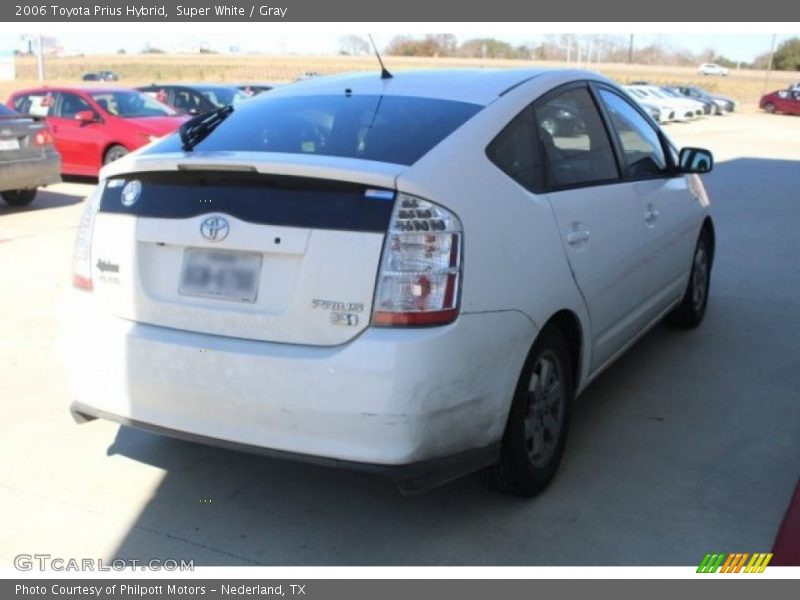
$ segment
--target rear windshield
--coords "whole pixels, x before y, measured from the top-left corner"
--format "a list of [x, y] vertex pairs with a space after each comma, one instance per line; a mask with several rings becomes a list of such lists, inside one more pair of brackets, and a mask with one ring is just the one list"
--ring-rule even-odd
[[[267, 94], [241, 104], [205, 139], [194, 147], [199, 151], [251, 151], [332, 156], [363, 159], [406, 165], [411, 165], [480, 110], [481, 106], [469, 103], [437, 99], [397, 96], [348, 96], [344, 94], [319, 96], [272, 96]], [[147, 153], [180, 151], [180, 141], [176, 134], [154, 145]]]

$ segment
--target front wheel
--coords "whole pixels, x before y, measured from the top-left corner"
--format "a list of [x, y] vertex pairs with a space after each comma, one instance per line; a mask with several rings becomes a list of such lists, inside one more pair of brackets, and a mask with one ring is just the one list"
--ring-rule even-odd
[[119, 159], [126, 155], [129, 151], [124, 147], [120, 145], [112, 145], [106, 152], [104, 157], [103, 164], [106, 165]]
[[770, 103], [766, 103], [764, 106], [764, 110], [770, 114], [774, 114], [775, 112], [775, 108], [774, 104]]
[[564, 337], [558, 330], [553, 328], [545, 331], [537, 341], [528, 357], [517, 386], [503, 440], [500, 461], [483, 472], [484, 480], [490, 487], [509, 494], [528, 497], [536, 495], [544, 489], [555, 475], [564, 451], [569, 425], [569, 415], [574, 389], [569, 349]]
[[37, 189], [27, 189], [23, 190], [19, 190], [7, 191], [0, 193], [0, 195], [7, 204], [14, 207], [20, 207], [29, 205], [35, 198], [37, 193]]
[[712, 262], [712, 252], [709, 234], [704, 229], [698, 240], [693, 258], [689, 281], [683, 299], [676, 309], [668, 317], [668, 322], [673, 325], [686, 328], [694, 328], [703, 320], [706, 310], [710, 285], [710, 277]]

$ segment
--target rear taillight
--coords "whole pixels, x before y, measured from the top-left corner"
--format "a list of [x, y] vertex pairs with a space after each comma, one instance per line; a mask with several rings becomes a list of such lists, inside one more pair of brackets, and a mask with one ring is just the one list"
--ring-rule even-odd
[[452, 212], [427, 200], [400, 193], [396, 201], [392, 219], [384, 246], [377, 283], [372, 323], [378, 326], [426, 326], [441, 325], [452, 322], [458, 316], [461, 276], [463, 231], [460, 221]]
[[40, 147], [50, 146], [54, 144], [54, 139], [50, 130], [46, 126], [35, 134], [33, 138], [33, 142], [35, 146]]
[[73, 286], [90, 292], [93, 288], [91, 265], [91, 250], [92, 236], [95, 217], [100, 207], [100, 203], [105, 183], [101, 181], [95, 188], [91, 195], [87, 198], [85, 207], [81, 217], [74, 246], [73, 261]]

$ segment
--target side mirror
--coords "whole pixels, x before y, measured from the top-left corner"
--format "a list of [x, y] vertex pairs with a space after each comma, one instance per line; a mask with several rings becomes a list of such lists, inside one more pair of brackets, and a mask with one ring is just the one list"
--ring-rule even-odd
[[96, 122], [98, 119], [96, 114], [91, 110], [85, 110], [77, 112], [73, 117], [78, 121], [82, 123], [89, 123]]
[[710, 172], [713, 168], [713, 156], [711, 152], [705, 149], [693, 147], [681, 148], [679, 155], [679, 172], [686, 174], [701, 174]]

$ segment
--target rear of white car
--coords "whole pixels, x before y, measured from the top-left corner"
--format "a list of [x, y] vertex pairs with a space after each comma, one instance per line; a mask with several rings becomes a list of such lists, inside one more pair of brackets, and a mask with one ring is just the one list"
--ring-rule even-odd
[[[544, 383], [554, 364], [564, 378], [562, 392], [565, 403], [649, 327], [681, 303], [690, 282], [696, 241], [706, 223], [708, 202], [697, 175], [682, 175], [665, 138], [611, 83], [589, 72], [479, 71], [405, 73], [388, 82], [376, 75], [310, 79], [244, 103], [232, 112], [159, 142], [106, 167], [83, 216], [76, 241], [73, 290], [65, 301], [62, 340], [76, 419], [105, 418], [188, 439], [328, 464], [386, 472], [406, 491], [419, 490], [502, 460], [516, 403], [531, 376]], [[518, 183], [517, 173], [530, 174], [514, 136], [504, 141], [508, 128], [529, 113], [531, 102], [566, 86], [563, 135], [549, 137], [554, 157], [577, 152], [575, 160], [560, 160], [551, 190], [531, 191]], [[555, 473], [567, 432], [564, 424], [544, 475], [517, 493], [534, 493]], [[611, 145], [610, 130], [636, 121], [652, 139], [621, 129]], [[598, 173], [612, 174], [594, 188], [571, 183]], [[600, 112], [600, 92], [590, 91], [590, 79], [614, 102]], [[537, 348], [552, 339], [556, 349], [537, 362]], [[696, 150], [690, 157], [710, 170], [710, 156]], [[651, 142], [662, 147], [661, 166], [649, 156]], [[630, 176], [617, 165], [634, 159]]]
[[[195, 151], [137, 153], [105, 172], [85, 211], [78, 234], [74, 264], [75, 290], [68, 301], [64, 322], [67, 366], [78, 415], [104, 417], [169, 433], [316, 460], [400, 468], [392, 472], [407, 490], [481, 466], [495, 459], [503, 425], [497, 411], [520, 367], [502, 356], [506, 350], [522, 355], [534, 331], [529, 319], [519, 314], [459, 315], [464, 242], [462, 225], [456, 213], [426, 198], [398, 192], [397, 179], [408, 165], [347, 157], [253, 152], [220, 153]], [[376, 98], [376, 105], [390, 111], [393, 101], [420, 118], [422, 141], [438, 126], [424, 121], [436, 120], [443, 136], [480, 110], [479, 104], [440, 101], [439, 115], [431, 113], [435, 100], [419, 106], [416, 99]], [[396, 131], [396, 138], [373, 143], [372, 150], [408, 163], [392, 146], [407, 143]], [[463, 454], [455, 466], [433, 469], [430, 462]], [[287, 128], [272, 135], [291, 135]]]

